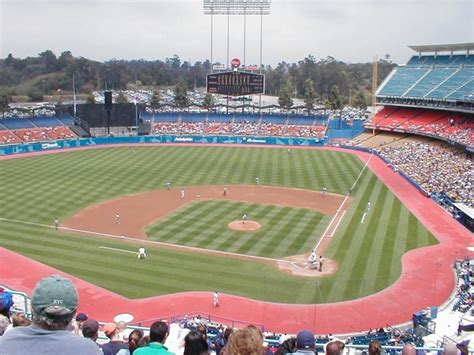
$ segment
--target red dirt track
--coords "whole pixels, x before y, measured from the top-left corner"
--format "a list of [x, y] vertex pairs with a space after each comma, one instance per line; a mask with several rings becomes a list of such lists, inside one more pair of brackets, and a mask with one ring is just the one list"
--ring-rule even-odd
[[[439, 306], [448, 299], [454, 287], [454, 276], [452, 268], [452, 260], [470, 254], [465, 248], [470, 245], [472, 234], [457, 222], [432, 200], [423, 196], [407, 181], [388, 167], [382, 160], [374, 156], [368, 166], [378, 177], [436, 237], [441, 243], [437, 245], [411, 251], [404, 255], [402, 261], [402, 275], [392, 286], [376, 294], [352, 301], [318, 305], [293, 305], [262, 302], [225, 294], [221, 294], [219, 308], [212, 308], [212, 292], [196, 292], [182, 293], [137, 300], [131, 300], [69, 275], [77, 287], [80, 295], [80, 311], [102, 321], [111, 321], [117, 313], [132, 313], [137, 321], [186, 313], [198, 313], [256, 324], [264, 324], [268, 331], [294, 333], [304, 328], [313, 329], [317, 334], [355, 332], [390, 324], [392, 325], [410, 321], [413, 313], [433, 305]], [[40, 278], [54, 273], [65, 274], [47, 266], [0, 247], [1, 265], [6, 267], [0, 267], [0, 283], [30, 295], [36, 283]], [[291, 149], [329, 149], [356, 154], [364, 163], [369, 157], [369, 153], [333, 148], [293, 148]], [[16, 155], [19, 158], [38, 153]], [[79, 150], [75, 148], [67, 151]]]

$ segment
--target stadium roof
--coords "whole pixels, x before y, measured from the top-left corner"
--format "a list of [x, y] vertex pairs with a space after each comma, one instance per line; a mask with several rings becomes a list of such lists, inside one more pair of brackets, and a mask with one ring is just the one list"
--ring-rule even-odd
[[407, 46], [411, 49], [415, 51], [420, 53], [423, 52], [440, 52], [463, 51], [473, 51], [474, 49], [474, 43], [472, 42], [470, 43], [445, 44], [433, 45], [419, 45]]

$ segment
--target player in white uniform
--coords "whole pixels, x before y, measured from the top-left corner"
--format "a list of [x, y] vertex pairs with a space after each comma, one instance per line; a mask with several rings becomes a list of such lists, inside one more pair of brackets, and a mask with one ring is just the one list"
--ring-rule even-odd
[[367, 209], [366, 207], [368, 213], [369, 210], [370, 211], [371, 206], [371, 202], [369, 201], [367, 204]]
[[219, 307], [219, 295], [217, 291], [214, 291], [213, 298], [213, 307]]
[[147, 257], [145, 248], [144, 247], [140, 247], [138, 250], [138, 259], [145, 259]]
[[243, 217], [242, 215], [242, 224], [245, 224], [246, 220], [247, 222], [248, 217], [247, 213], [244, 213]]
[[185, 196], [185, 192], [184, 189], [181, 189], [181, 197], [183, 200]]
[[115, 221], [117, 225], [120, 224], [120, 215], [117, 211], [115, 218]]

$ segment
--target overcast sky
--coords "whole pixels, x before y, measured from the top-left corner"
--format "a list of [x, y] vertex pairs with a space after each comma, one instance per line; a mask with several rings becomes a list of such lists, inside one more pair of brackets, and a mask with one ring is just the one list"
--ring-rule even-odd
[[[176, 54], [183, 60], [197, 61], [210, 58], [210, 17], [203, 14], [202, 0], [10, 0], [0, 0], [0, 57], [5, 58], [10, 52], [16, 57], [34, 56], [48, 48], [58, 54], [69, 49], [74, 55], [102, 61], [113, 58], [163, 60]], [[474, 42], [474, 0], [272, 0], [270, 16], [263, 16], [263, 63], [274, 65], [281, 61], [295, 62], [311, 54], [317, 58], [329, 56], [348, 62], [370, 62], [375, 55], [382, 56], [389, 53], [395, 62], [404, 64], [412, 53], [406, 46], [412, 44], [430, 44]], [[246, 64], [259, 64], [260, 18], [247, 16], [247, 27]], [[227, 54], [227, 16], [214, 16], [214, 61], [226, 62]], [[235, 16], [230, 18], [230, 57], [244, 58], [243, 16]]]

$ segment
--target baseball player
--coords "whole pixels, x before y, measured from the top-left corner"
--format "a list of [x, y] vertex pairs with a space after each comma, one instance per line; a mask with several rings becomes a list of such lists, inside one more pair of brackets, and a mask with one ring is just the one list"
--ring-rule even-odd
[[242, 224], [245, 224], [246, 220], [247, 222], [248, 217], [247, 213], [244, 213], [243, 217], [242, 215]]
[[58, 230], [59, 224], [59, 219], [56, 217], [54, 220], [55, 229]]
[[325, 187], [323, 187], [322, 191], [323, 195], [325, 195], [327, 191], [327, 188]]
[[185, 196], [185, 192], [184, 189], [181, 189], [181, 193], [180, 191], [181, 195], [181, 197], [183, 200]]
[[169, 190], [171, 190], [171, 181], [168, 180], [166, 183], [168, 191]]
[[118, 211], [115, 216], [115, 222], [118, 226], [120, 223], [120, 215]]
[[254, 179], [256, 180], [256, 184], [259, 185], [260, 183], [260, 179], [261, 178], [257, 177]]
[[370, 211], [371, 206], [371, 202], [369, 201], [367, 204], [367, 209], [366, 207], [367, 212]]
[[219, 307], [219, 295], [217, 291], [214, 291], [213, 296], [213, 307]]
[[144, 247], [140, 247], [138, 250], [138, 259], [145, 259], [147, 257], [145, 248]]
[[223, 197], [226, 197], [227, 196], [228, 188], [227, 186], [224, 186], [223, 193]]

